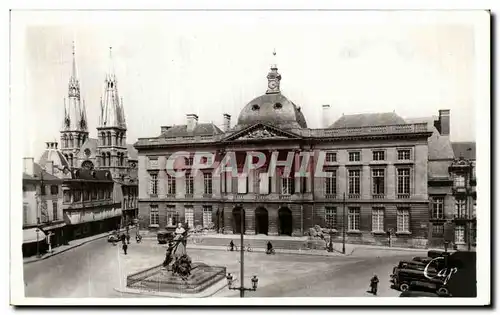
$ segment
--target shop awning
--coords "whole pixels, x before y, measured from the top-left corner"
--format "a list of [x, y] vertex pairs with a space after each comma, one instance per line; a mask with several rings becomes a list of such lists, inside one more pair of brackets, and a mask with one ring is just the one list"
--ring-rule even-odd
[[[32, 228], [28, 229], [24, 229], [23, 232], [23, 243], [29, 243], [45, 240], [46, 236], [44, 232], [40, 229], [36, 228]], [[37, 232], [38, 229], [38, 233]]]

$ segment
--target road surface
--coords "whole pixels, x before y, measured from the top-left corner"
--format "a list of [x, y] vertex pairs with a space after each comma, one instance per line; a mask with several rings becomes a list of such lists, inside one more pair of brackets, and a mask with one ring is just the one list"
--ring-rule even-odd
[[[259, 289], [255, 292], [245, 294], [250, 297], [323, 297], [334, 296], [338, 297], [371, 296], [367, 291], [370, 278], [376, 273], [379, 277], [379, 296], [397, 297], [400, 293], [389, 288], [389, 275], [399, 260], [412, 258], [416, 253], [406, 252], [394, 254], [390, 257], [328, 257], [305, 255], [282, 254], [270, 255], [254, 252], [245, 254], [245, 285], [250, 287], [250, 279], [255, 273], [259, 278]], [[131, 243], [128, 255], [124, 255], [120, 245], [113, 246], [104, 239], [100, 239], [44, 260], [24, 265], [25, 293], [27, 297], [51, 297], [66, 298], [99, 297], [107, 298], [120, 297], [131, 297], [131, 295], [119, 293], [114, 288], [124, 287], [127, 275], [160, 263], [164, 260], [165, 248], [153, 241], [146, 241], [140, 244]], [[223, 251], [192, 249], [187, 249], [193, 261], [201, 261], [211, 265], [226, 266], [227, 271], [239, 277], [239, 253]], [[214, 296], [238, 296], [238, 292], [225, 288]]]

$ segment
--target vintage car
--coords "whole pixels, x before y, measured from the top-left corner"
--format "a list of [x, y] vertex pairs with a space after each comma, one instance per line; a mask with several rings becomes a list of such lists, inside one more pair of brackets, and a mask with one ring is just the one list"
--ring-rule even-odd
[[401, 261], [397, 267], [394, 267], [392, 275], [390, 277], [390, 282], [392, 283], [392, 287], [397, 289], [403, 292], [412, 289], [421, 289], [433, 291], [444, 296], [449, 294], [448, 288], [444, 285], [444, 281], [439, 278], [434, 278], [438, 273], [435, 267], [429, 266], [427, 269], [427, 274], [431, 279], [430, 279], [424, 275], [424, 271], [427, 265], [426, 263], [415, 261]]
[[117, 232], [115, 231], [109, 235], [107, 241], [113, 243], [119, 242], [120, 240], [120, 238]]
[[166, 244], [174, 238], [174, 233], [169, 231], [159, 231], [157, 234], [157, 239], [159, 244]]
[[416, 257], [415, 257], [411, 260], [414, 261], [419, 262], [427, 264], [433, 259], [429, 257], [422, 257], [418, 256]]

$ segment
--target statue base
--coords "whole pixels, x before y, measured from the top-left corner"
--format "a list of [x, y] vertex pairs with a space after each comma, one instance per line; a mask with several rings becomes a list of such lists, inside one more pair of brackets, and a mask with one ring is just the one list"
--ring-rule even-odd
[[170, 265], [168, 269], [161, 264], [139, 272], [127, 276], [127, 281], [126, 290], [120, 291], [126, 293], [146, 294], [176, 297], [201, 297], [213, 294], [225, 286], [226, 267], [211, 266], [201, 263], [193, 263], [190, 275], [185, 279], [173, 274]]

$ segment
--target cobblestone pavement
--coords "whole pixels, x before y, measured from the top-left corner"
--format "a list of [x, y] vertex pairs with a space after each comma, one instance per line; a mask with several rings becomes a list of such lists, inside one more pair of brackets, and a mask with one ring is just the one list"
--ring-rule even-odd
[[[165, 248], [155, 242], [133, 243], [129, 246], [128, 255], [124, 255], [120, 245], [114, 246], [104, 239], [100, 239], [44, 260], [24, 265], [24, 276], [26, 296], [31, 297], [132, 297], [117, 292], [113, 289], [125, 285], [127, 275], [160, 263], [164, 260]], [[362, 297], [365, 293], [369, 277], [375, 272], [380, 272], [381, 284], [381, 295], [397, 296], [398, 292], [391, 290], [383, 293], [382, 287], [388, 280], [388, 273], [399, 260], [410, 258], [416, 254], [409, 252], [401, 252], [401, 257], [395, 256], [379, 258], [346, 257], [336, 256], [332, 257], [286, 254], [269, 255], [259, 252], [245, 253], [245, 285], [249, 286], [251, 277], [255, 274], [259, 279], [259, 288], [257, 292], [249, 292], [247, 296], [326, 296], [350, 296], [354, 293]], [[239, 278], [239, 253], [217, 250], [193, 249], [188, 247], [188, 252], [193, 261], [198, 261], [213, 265], [227, 266], [227, 270]], [[237, 292], [223, 289], [215, 296], [237, 296]]]

